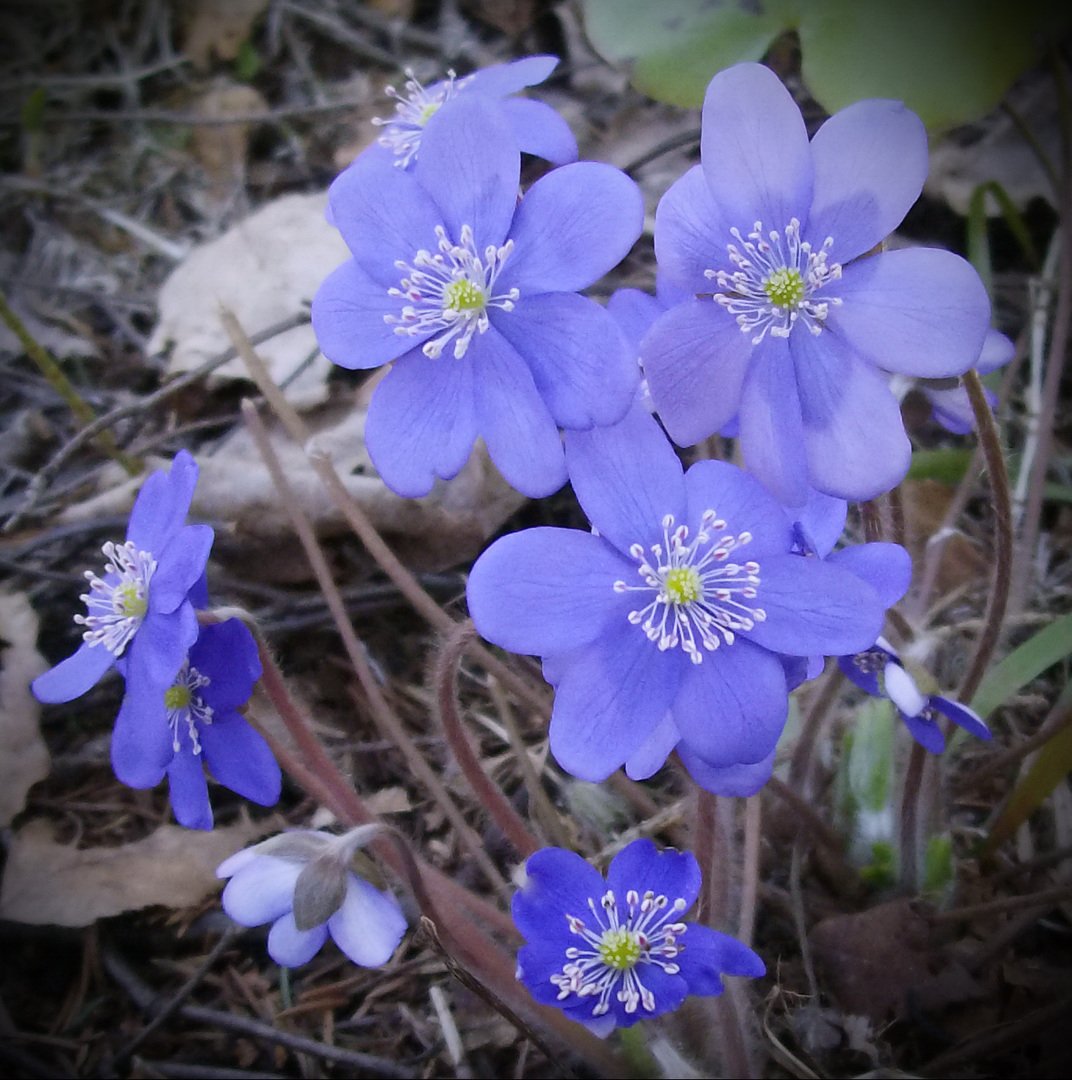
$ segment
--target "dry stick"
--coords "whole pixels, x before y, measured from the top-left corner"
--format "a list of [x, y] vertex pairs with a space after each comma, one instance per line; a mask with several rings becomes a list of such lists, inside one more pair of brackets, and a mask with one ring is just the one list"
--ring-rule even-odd
[[844, 849], [844, 841], [840, 834], [823, 820], [808, 800], [787, 784], [773, 775], [767, 782], [766, 789], [773, 794], [788, 803], [797, 819], [798, 827], [809, 832], [813, 840], [828, 849], [831, 854], [842, 857]]
[[[329, 458], [309, 449], [311, 434], [304, 422], [273, 381], [233, 313], [223, 308], [220, 314], [221, 320], [238, 353], [246, 364], [251, 376], [290, 436], [304, 451], [308, 460], [335, 504], [373, 559], [415, 609], [433, 628], [442, 633], [448, 633], [455, 623], [398, 558], [382, 538], [362, 508], [343, 483]], [[472, 651], [486, 670], [538, 711], [545, 714], [548, 710], [549, 695], [536, 687], [482, 646], [474, 646]]]
[[507, 731], [511, 747], [517, 759], [530, 802], [536, 817], [546, 835], [556, 846], [568, 848], [571, 842], [563, 823], [541, 781], [540, 776], [530, 756], [512, 707], [498, 680], [492, 676], [488, 678], [488, 690], [502, 724]]
[[[13, 531], [31, 512], [41, 493], [71, 457], [78, 452], [99, 433], [128, 417], [145, 413], [187, 386], [195, 382], [237, 356], [237, 350], [233, 347], [212, 357], [197, 367], [175, 378], [150, 395], [114, 408], [88, 424], [75, 435], [37, 472], [27, 488], [22, 506], [4, 526], [4, 532]], [[289, 317], [252, 336], [251, 343], [258, 344], [309, 321], [307, 313]]]
[[1066, 884], [1031, 894], [1008, 897], [933, 913], [928, 918], [931, 923], [941, 923], [958, 922], [981, 915], [1000, 914], [1030, 908], [1047, 909], [1072, 898], [1072, 884]]
[[541, 844], [487, 773], [459, 716], [457, 694], [457, 670], [462, 656], [475, 633], [471, 622], [457, 623], [437, 652], [433, 672], [437, 713], [446, 737], [456, 760], [482, 806], [489, 814], [522, 858], [526, 858], [540, 848]]
[[[383, 735], [393, 741], [403, 753], [409, 766], [426, 787], [458, 833], [460, 840], [492, 886], [501, 892], [507, 891], [505, 882], [487, 853], [485, 846], [468, 823], [431, 766], [409, 736], [385, 699], [368, 662], [365, 651], [348, 619], [343, 601], [334, 582], [325, 557], [307, 517], [300, 508], [253, 403], [247, 400], [242, 402], [242, 411], [247, 427], [268, 470], [316, 578], [348, 656], [364, 692], [374, 720]], [[310, 732], [306, 732], [305, 742], [320, 744]], [[317, 751], [309, 751], [327, 757], [322, 748]]]
[[801, 732], [791, 757], [788, 780], [794, 788], [807, 797], [809, 786], [809, 775], [815, 745], [822, 730], [826, 717], [837, 698], [844, 680], [841, 670], [835, 662], [823, 677], [823, 681], [814, 695], [807, 714], [802, 725]]

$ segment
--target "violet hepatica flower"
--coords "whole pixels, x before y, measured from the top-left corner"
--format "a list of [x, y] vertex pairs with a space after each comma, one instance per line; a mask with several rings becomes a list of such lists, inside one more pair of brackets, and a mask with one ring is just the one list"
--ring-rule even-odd
[[683, 743], [713, 768], [758, 763], [771, 754], [787, 717], [788, 691], [782, 656], [841, 655], [872, 644], [881, 628], [885, 608], [877, 590], [847, 569], [793, 553], [793, 529], [784, 509], [754, 479], [728, 463], [703, 460], [685, 472], [655, 421], [636, 406], [616, 428], [566, 433], [571, 481], [595, 532], [550, 528], [529, 529], [498, 539], [476, 560], [468, 584], [469, 611], [480, 634], [510, 651], [541, 656], [556, 691], [550, 731], [551, 750], [564, 769], [582, 780], [602, 780], [640, 749], [670, 712]]
[[670, 188], [658, 207], [655, 240], [660, 270], [695, 297], [661, 317], [643, 341], [642, 360], [656, 408], [673, 440], [692, 445], [738, 416], [744, 464], [786, 505], [801, 505], [810, 487], [849, 500], [865, 500], [896, 486], [907, 470], [910, 452], [897, 404], [880, 370], [922, 377], [959, 375], [977, 360], [989, 322], [989, 300], [977, 274], [966, 261], [949, 252], [918, 248], [869, 254], [900, 222], [919, 194], [927, 172], [927, 138], [920, 120], [899, 102], [869, 99], [850, 106], [830, 118], [809, 142], [800, 111], [775, 75], [759, 64], [741, 64], [717, 74], [707, 89], [702, 118], [701, 161]]
[[517, 61], [491, 66], [461, 78], [450, 72], [447, 79], [425, 87], [409, 70], [402, 93], [389, 86], [387, 92], [396, 102], [394, 116], [372, 120], [382, 130], [376, 145], [365, 153], [380, 153], [399, 168], [406, 169], [416, 161], [426, 131], [441, 121], [459, 98], [478, 97], [497, 109], [508, 126], [519, 150], [559, 164], [576, 161], [577, 145], [568, 125], [554, 109], [540, 101], [510, 96], [528, 87], [544, 82], [559, 63], [555, 56], [531, 56]]
[[408, 926], [396, 897], [375, 887], [352, 869], [353, 855], [379, 827], [361, 826], [340, 837], [305, 829], [282, 834], [232, 855], [217, 868], [217, 876], [230, 879], [222, 894], [222, 907], [234, 921], [247, 928], [272, 922], [268, 937], [268, 951], [275, 962], [286, 968], [308, 963], [330, 936], [351, 961], [363, 967], [381, 967], [391, 958]]
[[612, 317], [598, 304], [577, 294], [617, 264], [640, 234], [644, 210], [637, 185], [611, 166], [589, 162], [566, 165], [543, 177], [518, 201], [520, 156], [504, 119], [484, 99], [463, 96], [425, 134], [414, 169], [399, 171], [378, 158], [361, 158], [334, 182], [330, 194], [333, 218], [354, 256], [324, 281], [313, 302], [313, 323], [324, 354], [346, 368], [371, 368], [394, 361], [372, 398], [365, 427], [365, 441], [374, 464], [389, 487], [407, 498], [427, 494], [437, 478], [449, 479], [463, 467], [479, 434], [508, 483], [529, 496], [544, 497], [560, 487], [566, 476], [559, 427], [578, 429], [614, 423], [626, 412], [639, 380], [635, 359]]
[[[213, 819], [204, 768], [222, 785], [261, 805], [272, 805], [280, 798], [281, 771], [267, 743], [237, 711], [248, 701], [262, 672], [256, 645], [248, 629], [236, 618], [221, 623], [204, 626], [169, 689], [128, 686], [111, 744], [118, 778], [133, 787], [153, 787], [167, 774], [172, 805], [178, 822], [188, 828], [212, 829]], [[165, 740], [171, 744], [171, 760], [161, 767], [157, 747]]]
[[967, 706], [941, 695], [924, 695], [888, 641], [880, 637], [872, 647], [859, 653], [838, 658], [841, 670], [852, 682], [872, 696], [885, 697], [892, 701], [912, 737], [930, 753], [941, 753], [945, 746], [945, 738], [941, 728], [941, 719], [945, 718], [977, 738], [989, 740], [992, 734], [982, 718]]
[[[965, 435], [975, 430], [976, 422], [967, 391], [963, 386], [945, 387], [926, 382], [920, 382], [918, 388], [931, 405], [933, 418], [944, 428], [954, 434]], [[992, 328], [987, 334], [981, 354], [973, 366], [981, 376], [999, 369], [1011, 361], [1015, 353], [1015, 346], [1007, 336]], [[997, 403], [997, 396], [990, 390], [984, 387], [984, 393], [992, 411]]]
[[632, 842], [611, 861], [606, 880], [578, 854], [558, 848], [541, 849], [524, 864], [524, 884], [512, 900], [512, 915], [526, 942], [518, 954], [518, 978], [540, 1003], [554, 1006], [600, 1035], [678, 1008], [688, 995], [717, 995], [723, 991], [723, 975], [758, 977], [765, 973], [764, 963], [752, 950], [729, 936], [683, 918], [699, 893], [702, 873], [691, 853], [657, 849], [652, 841], [645, 839]]
[[[33, 681], [31, 690], [40, 701], [50, 703], [70, 701], [86, 692], [111, 668], [121, 661], [129, 692], [162, 694], [172, 683], [199, 631], [193, 601], [204, 598], [204, 572], [214, 533], [209, 526], [184, 524], [199, 473], [194, 459], [185, 451], [178, 452], [169, 472], [158, 471], [148, 478], [135, 500], [124, 543], [107, 542], [102, 549], [106, 561], [102, 575], [87, 570], [88, 591], [81, 597], [88, 611], [74, 620], [83, 627], [83, 643], [74, 654]], [[166, 742], [154, 749], [162, 766], [168, 758]]]

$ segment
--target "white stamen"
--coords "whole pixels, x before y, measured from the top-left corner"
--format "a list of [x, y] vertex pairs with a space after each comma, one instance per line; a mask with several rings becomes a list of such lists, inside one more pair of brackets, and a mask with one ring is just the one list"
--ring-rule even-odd
[[388, 289], [390, 295], [406, 302], [398, 315], [385, 314], [384, 319], [399, 335], [418, 336], [444, 331], [423, 344], [422, 350], [428, 358], [437, 359], [452, 339], [455, 360], [464, 356], [474, 335], [486, 332], [489, 326], [488, 308], [512, 311], [520, 294], [517, 288], [498, 295], [493, 294], [493, 286], [514, 246], [511, 239], [499, 248], [489, 244], [481, 257], [477, 250], [472, 226], [463, 224], [458, 245], [449, 239], [443, 226], [436, 226], [437, 254], [420, 249], [410, 265], [400, 260], [395, 264], [404, 274], [399, 287]]
[[109, 541], [101, 547], [107, 560], [103, 578], [90, 571], [84, 572], [90, 591], [79, 598], [87, 605], [87, 615], [74, 615], [74, 622], [85, 627], [82, 639], [90, 645], [101, 645], [115, 656], [121, 656], [143, 621], [148, 609], [148, 592], [150, 580], [158, 565], [150, 553], [138, 550], [131, 540], [119, 545]]
[[647, 605], [629, 612], [629, 622], [640, 627], [661, 651], [680, 646], [694, 664], [702, 663], [704, 651], [714, 651], [723, 644], [732, 645], [738, 631], [748, 631], [767, 618], [765, 610], [751, 602], [758, 596], [760, 566], [756, 561], [729, 562], [730, 553], [752, 541], [752, 535], [745, 531], [736, 536], [726, 533], [727, 525], [711, 508], [702, 513], [699, 530], [690, 542], [688, 526], [676, 526], [672, 514], [663, 519], [663, 542], [650, 547], [651, 558], [640, 543], [632, 545], [629, 552], [637, 561], [643, 585], [632, 585], [620, 580], [614, 583], [615, 592], [655, 593]]
[[172, 731], [172, 746], [175, 754], [181, 751], [180, 727], [184, 722], [195, 756], [201, 753], [198, 725], [211, 725], [215, 711], [204, 702], [198, 691], [211, 683], [210, 678], [190, 666], [187, 658], [180, 670], [173, 685], [165, 694], [165, 704], [168, 721]]
[[374, 117], [371, 123], [384, 129], [377, 142], [395, 153], [395, 166], [405, 169], [415, 159], [418, 153], [425, 126], [433, 115], [471, 81], [472, 76], [458, 80], [453, 70], [448, 71], [448, 80], [427, 88], [417, 80], [412, 69], [406, 68], [407, 80], [401, 94], [392, 86], [387, 87], [385, 93], [396, 101], [395, 116], [387, 118]]
[[624, 912], [611, 890], [604, 894], [598, 904], [589, 898], [590, 921], [568, 912], [566, 918], [571, 933], [581, 938], [583, 944], [565, 950], [567, 962], [560, 973], [550, 976], [550, 982], [559, 988], [558, 1001], [575, 994], [582, 998], [596, 997], [592, 1017], [604, 1015], [609, 1011], [612, 998], [623, 1004], [626, 1013], [631, 1014], [641, 1008], [650, 1013], [656, 1010], [656, 997], [644, 981], [645, 968], [658, 967], [670, 976], [681, 970], [675, 959], [685, 947], [678, 940], [687, 931], [687, 924], [675, 920], [688, 906], [683, 897], [670, 902], [669, 897], [648, 891], [641, 897], [635, 889], [626, 892]]
[[828, 236], [817, 252], [809, 242], [800, 240], [800, 221], [794, 217], [781, 234], [773, 229], [764, 235], [762, 222], [756, 221], [746, 240], [736, 226], [730, 231], [737, 243], [728, 244], [728, 253], [736, 271], [707, 270], [704, 275], [723, 291], [714, 293], [714, 300], [732, 314], [743, 332], [753, 334], [753, 344], [759, 344], [768, 333], [775, 337], [787, 338], [799, 320], [814, 335], [821, 334], [831, 306], [842, 304], [841, 298], [825, 295], [817, 298], [814, 294], [842, 276], [841, 264], [827, 262], [834, 238]]

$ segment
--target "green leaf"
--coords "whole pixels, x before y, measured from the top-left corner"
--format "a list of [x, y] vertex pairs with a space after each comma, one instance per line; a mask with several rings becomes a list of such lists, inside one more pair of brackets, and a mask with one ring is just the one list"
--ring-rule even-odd
[[983, 854], [988, 855], [1013, 834], [1028, 817], [1072, 770], [1072, 724], [1067, 723], [1072, 707], [1072, 693], [1065, 689], [1064, 725], [1039, 749], [1031, 766], [1014, 789], [991, 829], [983, 849]]
[[1017, 648], [986, 675], [970, 706], [984, 718], [1010, 697], [1047, 669], [1072, 654], [1072, 613], [1051, 623]]
[[256, 77], [262, 66], [262, 60], [256, 49], [249, 40], [245, 40], [240, 45], [234, 63], [234, 67], [236, 78], [244, 82], [250, 82]]
[[912, 456], [908, 477], [915, 480], [930, 479], [953, 486], [962, 480], [973, 457], [972, 451], [968, 449], [952, 448], [930, 450], [915, 450]]
[[715, 73], [737, 62], [761, 59], [776, 36], [798, 24], [798, 0], [660, 0], [583, 0], [583, 11], [588, 36], [595, 49], [608, 60], [632, 64], [632, 81], [639, 90], [659, 100], [686, 107], [701, 105], [707, 85]]
[[808, 6], [800, 27], [803, 80], [819, 102], [831, 113], [863, 98], [892, 98], [904, 101], [933, 132], [980, 117], [994, 109], [1016, 77], [1033, 64], [1035, 36], [1052, 25], [1068, 23], [1069, 15], [1055, 12], [1042, 0], [1023, 0], [1015, 4], [989, 0], [902, 0], [880, 3], [855, 0], [821, 0]]
[[924, 895], [935, 898], [945, 895], [953, 883], [954, 875], [953, 845], [951, 836], [945, 833], [931, 836], [926, 845], [922, 878], [922, 891]]
[[21, 123], [25, 131], [29, 133], [35, 133], [41, 131], [43, 124], [43, 120], [47, 99], [46, 90], [42, 87], [38, 87], [28, 95], [22, 106], [21, 113]]

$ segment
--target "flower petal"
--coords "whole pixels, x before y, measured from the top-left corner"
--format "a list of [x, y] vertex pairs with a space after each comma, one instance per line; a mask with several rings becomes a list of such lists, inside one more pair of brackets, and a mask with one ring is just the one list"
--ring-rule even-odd
[[439, 109], [428, 122], [422, 134], [419, 157], [412, 173], [439, 209], [448, 233], [457, 243], [464, 224], [473, 228], [478, 251], [489, 245], [501, 246], [506, 237], [516, 208], [520, 175], [520, 155], [509, 124], [500, 107], [475, 95], [461, 94]]
[[550, 76], [559, 62], [559, 58], [552, 55], [534, 55], [514, 61], [492, 65], [481, 69], [466, 77], [459, 93], [475, 93], [484, 97], [498, 98], [513, 94], [527, 87], [542, 83]]
[[327, 925], [332, 937], [338, 946], [354, 963], [367, 967], [380, 967], [390, 960], [407, 928], [407, 922], [394, 895], [380, 891], [363, 879], [352, 874], [347, 877], [346, 895], [339, 910], [329, 918]]
[[891, 251], [858, 261], [845, 268], [836, 291], [844, 303], [830, 308], [826, 329], [835, 332], [850, 348], [873, 365], [889, 371], [921, 377], [944, 377], [963, 373], [978, 360], [989, 325], [990, 306], [986, 291], [973, 267], [960, 257], [943, 250], [917, 248]]
[[164, 699], [165, 687], [145, 681], [132, 673], [127, 682], [126, 692], [112, 732], [110, 753], [113, 769], [119, 781], [133, 788], [151, 788], [161, 781], [175, 754], [171, 729], [168, 722]]
[[167, 769], [170, 800], [175, 817], [179, 824], [186, 828], [205, 830], [211, 830], [213, 826], [213, 816], [201, 757], [185, 749], [174, 755]]
[[600, 534], [635, 564], [628, 552], [632, 545], [639, 543], [647, 547], [661, 539], [663, 517], [671, 514], [679, 522], [684, 519], [686, 508], [682, 468], [675, 453], [654, 419], [638, 404], [634, 404], [622, 421], [612, 427], [566, 433], [565, 445], [571, 483], [582, 508]]
[[386, 288], [371, 279], [352, 258], [337, 268], [322, 282], [312, 301], [312, 322], [320, 348], [333, 363], [348, 369], [374, 368], [399, 357], [431, 337], [434, 331], [429, 329], [422, 337], [399, 334], [384, 319], [385, 314], [398, 315], [402, 303], [388, 295]]
[[784, 728], [788, 714], [788, 697], [785, 672], [778, 657], [740, 637], [732, 645], [723, 645], [713, 652], [704, 653], [701, 664], [689, 664], [672, 707], [675, 723], [685, 744], [713, 768], [760, 762], [771, 753]]
[[907, 591], [911, 580], [912, 570], [911, 558], [906, 550], [899, 545], [890, 543], [868, 543], [845, 548], [832, 554], [827, 560], [833, 565], [846, 569], [869, 584], [877, 593], [884, 607], [889, 608], [898, 602]]
[[238, 618], [232, 618], [220, 623], [202, 627], [197, 641], [190, 650], [190, 665], [212, 681], [199, 691], [201, 698], [218, 714], [243, 706], [248, 701], [255, 683], [261, 678], [262, 670], [256, 644], [250, 632]]
[[731, 224], [724, 220], [718, 203], [712, 194], [702, 167], [697, 165], [692, 167], [669, 188], [658, 204], [655, 227], [655, 247], [659, 270], [679, 286], [693, 294], [713, 292], [714, 286], [705, 271], [733, 270], [727, 246], [734, 241], [730, 231]]
[[632, 780], [645, 780], [656, 773], [665, 763], [668, 756], [680, 742], [681, 736], [671, 714], [667, 714], [638, 750], [631, 755], [625, 763], [625, 771]]
[[395, 264], [398, 259], [410, 264], [420, 249], [436, 251], [435, 227], [443, 224], [442, 213], [413, 175], [395, 167], [389, 154], [362, 154], [334, 180], [329, 190], [329, 216], [364, 272], [385, 289], [398, 286], [404, 273]]
[[694, 463], [687, 471], [685, 477], [688, 505], [688, 521], [690, 530], [696, 530], [705, 511], [713, 509], [726, 524], [726, 532], [735, 536], [747, 531], [751, 534], [751, 540], [740, 548], [741, 557], [751, 559], [770, 554], [784, 554], [790, 550], [792, 531], [786, 512], [756, 479], [728, 462], [705, 460]]
[[177, 453], [168, 472], [158, 471], [153, 473], [142, 486], [131, 512], [126, 536], [139, 550], [159, 554], [165, 543], [184, 525], [191, 503], [199, 472], [196, 462], [186, 450]]
[[930, 707], [940, 713], [973, 736], [985, 740], [992, 739], [992, 734], [982, 718], [973, 710], [960, 703], [939, 695], [932, 695], [929, 701]]
[[741, 393], [739, 418], [741, 450], [746, 467], [780, 502], [792, 507], [804, 505], [810, 494], [805, 458], [801, 451], [803, 440], [803, 424], [792, 359], [784, 340], [768, 338], [757, 347]]
[[281, 788], [281, 770], [270, 748], [262, 736], [237, 714], [217, 716], [213, 723], [199, 729], [205, 762], [213, 777], [224, 786], [245, 798], [263, 806], [274, 805], [279, 799]]
[[214, 538], [213, 528], [206, 525], [183, 526], [170, 540], [159, 555], [158, 567], [150, 582], [148, 600], [150, 613], [168, 615], [173, 613], [186, 601], [190, 592], [201, 578], [204, 573]]
[[[567, 938], [552, 941], [537, 940], [520, 948], [517, 957], [517, 976], [538, 1003], [562, 1008], [562, 1004], [559, 999], [560, 985], [551, 982], [551, 977], [562, 975], [564, 966], [568, 961], [564, 951], [573, 943]], [[561, 912], [556, 912], [555, 917], [565, 925]]]
[[543, 498], [558, 490], [567, 478], [563, 448], [556, 424], [538, 391], [531, 373], [523, 360], [504, 337], [492, 327], [470, 348], [480, 372], [475, 381], [475, 405], [479, 428], [492, 459], [510, 486], [532, 498]]
[[656, 321], [641, 341], [640, 356], [655, 407], [669, 434], [679, 445], [690, 446], [720, 430], [738, 411], [742, 389], [754, 348], [748, 335], [743, 334], [733, 319], [710, 299], [696, 299], [674, 306]]
[[844, 569], [819, 560], [788, 555], [767, 557], [761, 564], [758, 600], [768, 617], [746, 633], [748, 639], [774, 652], [805, 656], [816, 654], [841, 656], [860, 651], [871, 646], [880, 632], [885, 609], [877, 593], [867, 584]]
[[254, 860], [241, 867], [229, 881], [222, 894], [222, 905], [229, 917], [241, 925], [250, 927], [276, 920], [292, 909], [295, 884], [303, 866], [299, 863], [259, 854]]
[[522, 935], [533, 944], [552, 939], [559, 935], [570, 936], [565, 916], [570, 915], [583, 918], [589, 913], [588, 899], [598, 900], [605, 890], [604, 879], [586, 860], [574, 852], [558, 848], [544, 848], [533, 854], [525, 863], [524, 884], [514, 895], [511, 906], [512, 917]]
[[1004, 334], [994, 329], [988, 329], [981, 353], [975, 365], [976, 370], [981, 374], [987, 374], [1006, 365], [1014, 358], [1016, 349], [1014, 342]]
[[585, 651], [583, 662], [577, 660], [565, 670], [557, 688], [550, 727], [551, 751], [563, 769], [581, 780], [603, 781], [641, 746], [667, 711], [677, 691], [687, 661], [682, 651], [660, 652], [640, 628], [622, 619], [622, 624], [609, 626], [602, 636]]
[[752, 796], [764, 786], [772, 775], [775, 753], [773, 749], [766, 758], [754, 764], [737, 764], [721, 767], [711, 766], [690, 750], [689, 745], [683, 742], [678, 747], [679, 757], [695, 783], [708, 792], [726, 797], [745, 798]]
[[323, 924], [304, 931], [298, 929], [292, 912], [288, 911], [275, 921], [269, 933], [267, 945], [269, 954], [276, 963], [283, 967], [291, 968], [300, 966], [310, 961], [323, 946], [328, 936], [327, 925]]
[[558, 165], [576, 162], [578, 155], [577, 144], [569, 125], [555, 109], [540, 101], [518, 98], [502, 102], [501, 108], [511, 127], [513, 135], [520, 150]]
[[83, 643], [73, 654], [32, 681], [31, 690], [39, 702], [51, 704], [70, 701], [82, 695], [95, 685], [116, 662], [116, 657], [102, 645]]
[[545, 293], [522, 300], [513, 311], [493, 320], [496, 328], [527, 363], [538, 391], [559, 427], [580, 429], [613, 424], [622, 418], [632, 401], [640, 379], [636, 357], [612, 316], [595, 302], [573, 293]]
[[901, 718], [913, 739], [929, 752], [936, 754], [942, 753], [945, 747], [945, 737], [939, 724], [928, 716], [912, 716], [901, 713]]
[[650, 838], [632, 841], [615, 856], [608, 867], [607, 876], [608, 885], [622, 904], [628, 890], [635, 890], [642, 895], [650, 889], [657, 896], [666, 896], [672, 905], [678, 898], [685, 901], [684, 913], [695, 901], [701, 888], [701, 872], [695, 857], [691, 853], [670, 849], [659, 850]]
[[815, 174], [813, 199], [805, 233], [817, 250], [828, 236], [834, 239], [829, 261], [844, 263], [870, 250], [898, 227], [919, 196], [928, 172], [927, 132], [919, 118], [899, 101], [872, 99], [855, 103], [835, 114], [818, 129], [811, 143]]
[[810, 552], [823, 557], [827, 556], [843, 532], [847, 515], [847, 501], [814, 490], [809, 496], [808, 502], [803, 507], [795, 509], [791, 514], [795, 525], [799, 525]]
[[701, 162], [708, 185], [726, 221], [748, 234], [757, 220], [767, 229], [783, 230], [793, 217], [805, 223], [812, 196], [812, 161], [806, 130], [799, 108], [773, 71], [757, 63], [741, 63], [717, 73], [708, 86], [702, 110]]
[[559, 167], [537, 181], [523, 197], [515, 215], [511, 235], [516, 249], [507, 261], [500, 279], [503, 288], [517, 285], [523, 298], [543, 292], [574, 291], [588, 287], [622, 261], [643, 230], [643, 198], [636, 184], [618, 169], [601, 163], [581, 162]]
[[186, 602], [173, 613], [163, 615], [150, 612], [135, 635], [124, 657], [128, 690], [132, 682], [155, 686], [163, 692], [171, 686], [190, 648], [198, 636], [197, 616], [191, 605]]
[[767, 972], [764, 963], [754, 951], [732, 937], [702, 925], [690, 923], [682, 941], [684, 948], [677, 958], [681, 973], [688, 985], [690, 994], [704, 996], [716, 995], [722, 992], [722, 975], [760, 977]]
[[472, 348], [460, 361], [446, 355], [432, 361], [416, 349], [395, 363], [373, 394], [365, 424], [365, 441], [371, 460], [385, 483], [395, 492], [409, 499], [429, 493], [437, 477], [448, 480], [459, 472], [470, 455], [476, 436]]
[[534, 655], [557, 653], [591, 643], [616, 612], [624, 619], [629, 601], [614, 591], [614, 583], [631, 569], [611, 546], [598, 537], [578, 530], [542, 527], [524, 530], [498, 539], [479, 556], [470, 573], [467, 590], [469, 611], [477, 629], [485, 639], [513, 652]]
[[894, 488], [904, 477], [910, 464], [911, 446], [904, 429], [899, 406], [884, 377], [851, 354], [843, 342], [825, 331], [817, 337], [798, 330], [789, 342], [795, 369], [803, 426], [803, 442], [811, 485], [828, 494], [853, 501], [865, 501]]
[[635, 288], [620, 288], [612, 294], [607, 303], [607, 310], [621, 329], [634, 352], [638, 355], [640, 342], [646, 332], [665, 309], [655, 296]]

